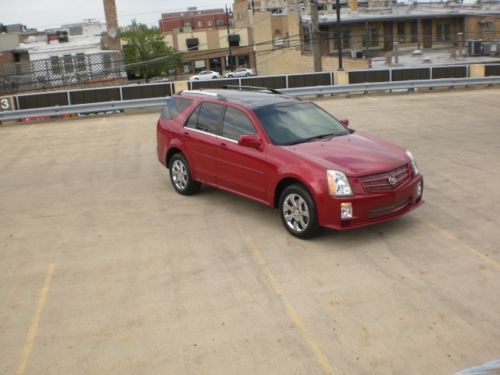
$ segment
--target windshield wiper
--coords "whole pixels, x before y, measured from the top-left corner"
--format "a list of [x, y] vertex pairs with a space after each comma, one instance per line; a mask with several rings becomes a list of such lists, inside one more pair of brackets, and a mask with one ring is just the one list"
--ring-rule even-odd
[[338, 134], [332, 133], [327, 133], [325, 134], [324, 134], [313, 136], [306, 138], [296, 140], [289, 142], [281, 144], [283, 145], [292, 145], [309, 142], [335, 136]]

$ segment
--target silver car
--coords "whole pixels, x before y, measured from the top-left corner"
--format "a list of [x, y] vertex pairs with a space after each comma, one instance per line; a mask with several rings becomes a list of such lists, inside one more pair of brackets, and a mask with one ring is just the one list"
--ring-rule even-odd
[[203, 70], [205, 71], [200, 71], [197, 75], [193, 75], [189, 77], [189, 80], [205, 80], [216, 79], [220, 77], [219, 73], [214, 71], [208, 70]]
[[228, 78], [239, 77], [245, 77], [252, 76], [256, 75], [254, 71], [252, 69], [240, 67], [241, 68], [237, 68], [235, 71], [224, 74], [224, 77]]

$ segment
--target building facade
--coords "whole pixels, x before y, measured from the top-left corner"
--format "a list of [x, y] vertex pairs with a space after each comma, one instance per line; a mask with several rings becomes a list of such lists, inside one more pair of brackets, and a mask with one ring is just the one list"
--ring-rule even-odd
[[[373, 9], [369, 11], [353, 11], [349, 9], [342, 10], [341, 15], [340, 30], [342, 47], [343, 51], [349, 53], [354, 57], [369, 57], [393, 50], [394, 42], [398, 42], [400, 48], [409, 49], [451, 48], [473, 39], [480, 39], [484, 42], [493, 42], [500, 37], [500, 10], [488, 10], [463, 6], [452, 6], [446, 5], [430, 7], [412, 5], [392, 7], [385, 9]], [[319, 15], [320, 40], [321, 54], [325, 56], [337, 55], [338, 31], [336, 16], [331, 13]], [[310, 51], [310, 31], [311, 23], [310, 16], [302, 16], [303, 51]]]
[[166, 43], [182, 53], [182, 66], [177, 69], [176, 76], [187, 76], [205, 70], [213, 70], [222, 74], [240, 67], [256, 68], [252, 34], [249, 27], [233, 28], [233, 13], [222, 9], [200, 10], [192, 6], [184, 12], [167, 13], [163, 14], [159, 22]]
[[11, 87], [13, 91], [22, 91], [41, 88], [56, 87], [73, 84], [94, 83], [126, 78], [120, 51], [103, 50], [101, 35], [106, 29], [105, 25], [97, 21], [88, 21], [86, 22], [64, 25], [59, 28], [42, 31], [30, 30], [20, 33], [9, 33], [0, 35], [0, 50], [2, 46], [11, 48], [7, 51], [1, 52], [0, 79], [2, 79], [5, 86]]
[[226, 28], [233, 25], [233, 16], [231, 12], [221, 8], [217, 9], [199, 10], [195, 7], [190, 7], [185, 11], [177, 12], [163, 13], [159, 22], [159, 28], [162, 33], [179, 32], [188, 32], [192, 30], [202, 30], [214, 28]]

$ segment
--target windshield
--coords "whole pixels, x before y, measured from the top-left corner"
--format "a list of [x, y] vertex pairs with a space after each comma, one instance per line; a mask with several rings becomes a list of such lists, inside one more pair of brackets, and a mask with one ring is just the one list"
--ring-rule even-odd
[[325, 138], [349, 134], [349, 131], [332, 116], [321, 108], [312, 103], [305, 102], [301, 103], [294, 102], [292, 103], [285, 103], [275, 104], [259, 108], [255, 112], [272, 141], [276, 145], [290, 145]]

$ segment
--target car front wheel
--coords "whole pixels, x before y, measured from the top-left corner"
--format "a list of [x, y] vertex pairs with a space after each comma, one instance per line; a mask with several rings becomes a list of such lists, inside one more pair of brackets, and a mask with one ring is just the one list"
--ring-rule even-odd
[[171, 180], [173, 186], [177, 192], [183, 195], [190, 195], [194, 194], [200, 190], [201, 184], [198, 182], [192, 179], [191, 174], [190, 168], [188, 162], [182, 154], [175, 154], [171, 159], [169, 165], [169, 172]]
[[293, 235], [303, 239], [310, 238], [318, 234], [319, 230], [319, 226], [317, 218], [317, 212], [315, 203], [310, 194], [304, 186], [300, 184], [294, 184], [287, 187], [281, 194], [279, 208], [281, 219], [286, 229]]

